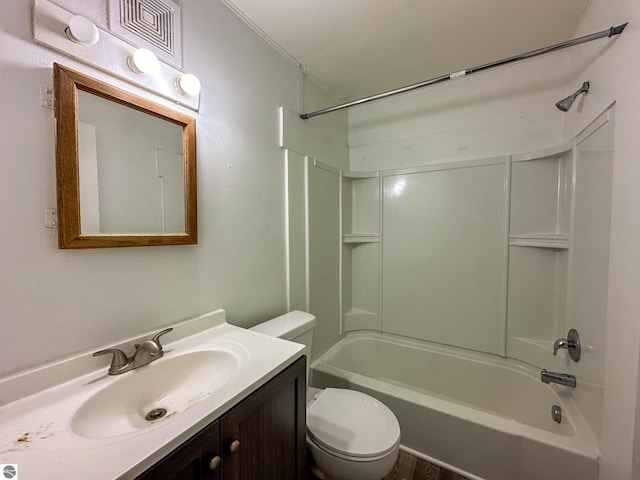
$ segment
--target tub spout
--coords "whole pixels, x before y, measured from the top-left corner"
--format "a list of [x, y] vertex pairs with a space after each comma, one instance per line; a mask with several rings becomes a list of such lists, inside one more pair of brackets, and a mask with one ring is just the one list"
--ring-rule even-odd
[[550, 372], [545, 369], [541, 370], [541, 381], [548, 384], [550, 383], [554, 383], [575, 388], [576, 386], [576, 379], [574, 375], [564, 373]]

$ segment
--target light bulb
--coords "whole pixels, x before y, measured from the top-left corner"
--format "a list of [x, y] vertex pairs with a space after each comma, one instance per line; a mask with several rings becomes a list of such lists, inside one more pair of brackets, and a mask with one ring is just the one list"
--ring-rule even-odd
[[154, 53], [147, 49], [141, 48], [136, 50], [133, 54], [128, 57], [127, 62], [129, 67], [134, 73], [155, 75], [159, 70], [159, 63], [157, 58]]
[[181, 94], [186, 95], [196, 95], [200, 92], [201, 88], [201, 84], [198, 78], [192, 74], [189, 73], [181, 75], [175, 82], [176, 90]]
[[69, 21], [68, 25], [65, 29], [66, 36], [74, 43], [92, 45], [98, 42], [99, 38], [99, 31], [93, 22], [84, 16], [78, 15], [74, 15]]

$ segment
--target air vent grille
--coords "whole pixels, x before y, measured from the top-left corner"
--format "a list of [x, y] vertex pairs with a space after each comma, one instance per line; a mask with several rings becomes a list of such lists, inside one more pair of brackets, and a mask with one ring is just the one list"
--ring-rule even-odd
[[181, 68], [181, 32], [180, 7], [169, 0], [110, 0], [110, 28], [114, 34], [135, 45], [150, 49], [160, 58], [171, 65]]

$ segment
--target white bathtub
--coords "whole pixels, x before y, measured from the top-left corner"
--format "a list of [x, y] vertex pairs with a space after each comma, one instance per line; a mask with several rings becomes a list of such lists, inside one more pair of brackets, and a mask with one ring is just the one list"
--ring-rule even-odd
[[[592, 435], [572, 400], [570, 388], [540, 383], [540, 370], [519, 362], [490, 355], [408, 339], [392, 335], [369, 332], [353, 332], [346, 335], [311, 365], [311, 385], [323, 388], [331, 386], [356, 389], [378, 398], [393, 410], [401, 425], [403, 447], [472, 478], [491, 480], [597, 480], [599, 454]], [[562, 407], [562, 421], [559, 425], [551, 419], [552, 404]]]

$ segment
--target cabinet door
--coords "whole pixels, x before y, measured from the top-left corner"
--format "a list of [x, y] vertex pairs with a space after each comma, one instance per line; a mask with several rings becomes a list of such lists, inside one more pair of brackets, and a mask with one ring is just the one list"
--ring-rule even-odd
[[220, 428], [218, 420], [205, 428], [137, 478], [136, 480], [220, 480], [222, 468], [220, 450]]
[[223, 452], [223, 480], [301, 480], [306, 478], [305, 406], [305, 358], [303, 357], [235, 407], [220, 420]]

